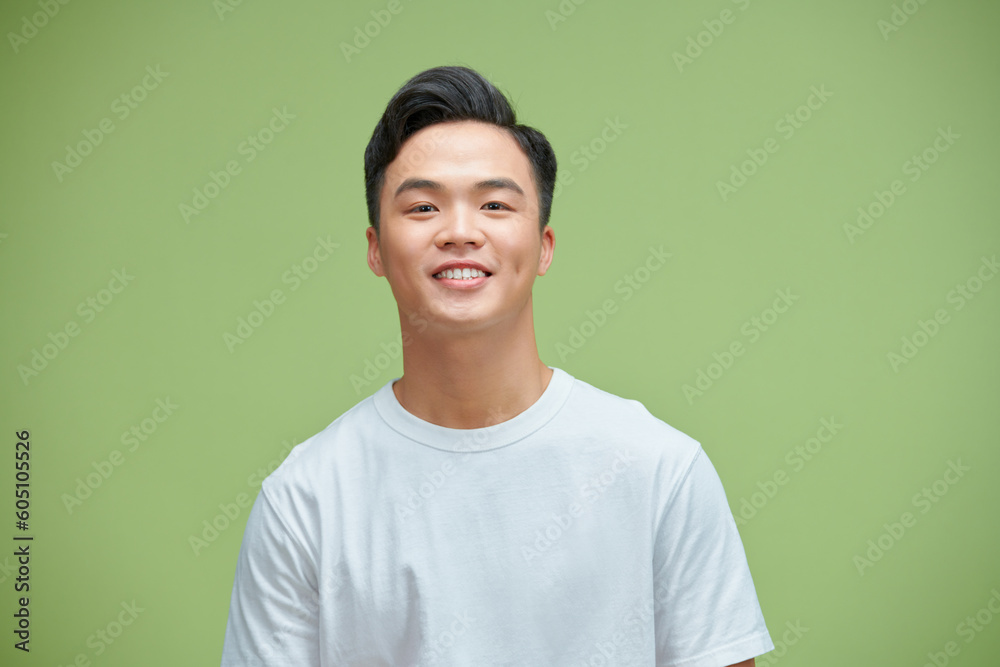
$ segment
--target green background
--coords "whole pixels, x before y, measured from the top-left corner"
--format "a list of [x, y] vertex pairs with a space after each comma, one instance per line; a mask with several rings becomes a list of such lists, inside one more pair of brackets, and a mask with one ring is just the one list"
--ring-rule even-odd
[[[0, 541], [31, 534], [31, 654], [13, 650], [14, 546], [0, 548], [1, 664], [66, 665], [82, 654], [95, 665], [218, 665], [246, 509], [196, 554], [189, 540], [240, 498], [255, 498], [260, 478], [299, 443], [403, 371], [400, 357], [379, 356], [399, 338], [398, 317], [390, 290], [366, 265], [362, 151], [388, 99], [405, 80], [427, 67], [454, 63], [476, 68], [509, 94], [523, 122], [543, 130], [556, 150], [563, 180], [551, 214], [557, 242], [553, 266], [534, 288], [537, 337], [542, 360], [607, 391], [642, 401], [652, 413], [700, 441], [715, 463], [737, 516], [765, 617], [779, 651], [758, 665], [915, 665], [956, 642], [949, 665], [995, 666], [1000, 652], [1000, 619], [983, 610], [1000, 585], [998, 451], [1000, 283], [985, 263], [999, 251], [997, 161], [1000, 150], [1000, 5], [982, 0], [896, 3], [886, 1], [808, 2], [769, 0], [651, 3], [559, 2], [404, 2], [393, 16], [384, 2], [71, 2], [26, 28], [42, 4], [20, 0], [3, 3], [0, 265], [3, 364]], [[21, 428], [31, 430], [31, 521], [26, 533], [14, 529], [14, 443]], [[179, 209], [233, 159], [241, 169], [203, 211], [186, 222]], [[286, 299], [232, 352], [223, 338], [276, 288]], [[319, 237], [340, 245], [295, 291], [282, 276], [314, 252]], [[719, 184], [771, 138], [779, 147], [735, 191], [720, 195]], [[106, 118], [115, 126], [69, 174], [52, 167]], [[295, 116], [251, 162], [239, 145], [268, 125], [275, 107]], [[845, 231], [896, 179], [905, 191], [860, 235]], [[157, 398], [179, 406], [132, 452], [121, 435], [153, 417]], [[117, 449], [125, 460], [79, 504], [65, 499]], [[110, 646], [90, 639], [133, 600], [143, 611]], [[37, 375], [23, 374], [51, 338], [74, 322], [80, 329]], [[904, 364], [890, 362], [905, 344], [940, 309], [947, 318]], [[114, 100], [142, 85], [147, 66], [165, 73], [123, 119]], [[823, 418], [845, 425], [806, 462], [793, 452], [817, 435]], [[343, 52], [374, 16], [392, 19], [354, 53]], [[766, 312], [780, 289], [798, 297], [776, 320]], [[672, 254], [662, 269], [642, 273], [651, 245]], [[913, 181], [906, 162], [928, 150], [935, 162]], [[102, 291], [122, 268], [134, 278], [117, 295]], [[616, 308], [599, 327], [584, 325], [608, 298]], [[737, 340], [744, 351], [725, 368], [711, 365]], [[627, 298], [614, 288], [628, 275], [647, 280]], [[703, 394], [684, 393], [701, 371], [715, 376]], [[970, 636], [958, 626], [977, 613], [992, 620]], [[114, 296], [89, 322], [78, 304]], [[897, 539], [887, 531], [906, 511], [916, 520]], [[786, 622], [809, 629], [794, 645], [784, 645]], [[938, 155], [931, 146], [948, 127], [958, 138]], [[791, 136], [778, 123], [797, 111], [803, 120]], [[600, 132], [616, 118], [622, 132], [604, 145]], [[752, 317], [772, 318], [751, 341]], [[969, 470], [943, 482], [951, 460]], [[866, 567], [870, 543], [889, 547]], [[830, 96], [808, 109], [812, 86]]]

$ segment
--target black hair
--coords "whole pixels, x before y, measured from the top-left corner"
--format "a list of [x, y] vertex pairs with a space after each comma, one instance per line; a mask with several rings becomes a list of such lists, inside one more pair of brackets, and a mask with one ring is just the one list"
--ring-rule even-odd
[[365, 184], [369, 223], [379, 234], [380, 199], [386, 168], [396, 157], [405, 141], [417, 131], [437, 123], [464, 120], [472, 120], [492, 124], [505, 129], [518, 143], [529, 159], [539, 199], [539, 231], [543, 230], [549, 219], [557, 170], [555, 153], [545, 136], [534, 128], [517, 123], [516, 115], [507, 98], [489, 81], [475, 70], [462, 66], [440, 66], [420, 72], [405, 83], [390, 100], [370, 139], [364, 154]]

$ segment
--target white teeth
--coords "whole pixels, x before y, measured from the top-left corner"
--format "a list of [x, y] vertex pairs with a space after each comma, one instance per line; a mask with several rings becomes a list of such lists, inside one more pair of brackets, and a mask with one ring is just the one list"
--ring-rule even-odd
[[435, 278], [460, 279], [465, 280], [486, 276], [486, 273], [476, 269], [465, 268], [455, 270], [449, 269], [434, 275]]

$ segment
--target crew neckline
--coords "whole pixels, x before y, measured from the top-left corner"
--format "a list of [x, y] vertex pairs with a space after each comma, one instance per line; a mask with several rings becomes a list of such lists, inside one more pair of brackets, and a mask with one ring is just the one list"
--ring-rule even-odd
[[546, 366], [554, 372], [547, 386], [535, 402], [519, 414], [501, 423], [485, 427], [472, 429], [461, 429], [446, 427], [426, 421], [407, 411], [395, 396], [392, 386], [400, 377], [392, 378], [373, 395], [375, 409], [389, 427], [404, 436], [421, 444], [437, 449], [455, 452], [471, 452], [488, 451], [509, 445], [533, 433], [554, 417], [569, 396], [574, 377], [562, 369]]

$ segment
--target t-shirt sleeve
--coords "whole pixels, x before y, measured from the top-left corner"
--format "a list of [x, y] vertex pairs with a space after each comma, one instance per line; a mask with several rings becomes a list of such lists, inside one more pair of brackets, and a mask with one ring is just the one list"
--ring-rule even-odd
[[724, 667], [766, 653], [774, 648], [763, 618], [741, 539], [718, 474], [702, 448], [698, 445], [687, 471], [669, 493], [656, 532], [654, 554], [655, 631], [657, 667]]
[[302, 544], [292, 535], [267, 497], [265, 486], [258, 495], [249, 514], [238, 558], [221, 660], [222, 667], [262, 667], [297, 666], [319, 664], [318, 611], [319, 607], [314, 562]]

